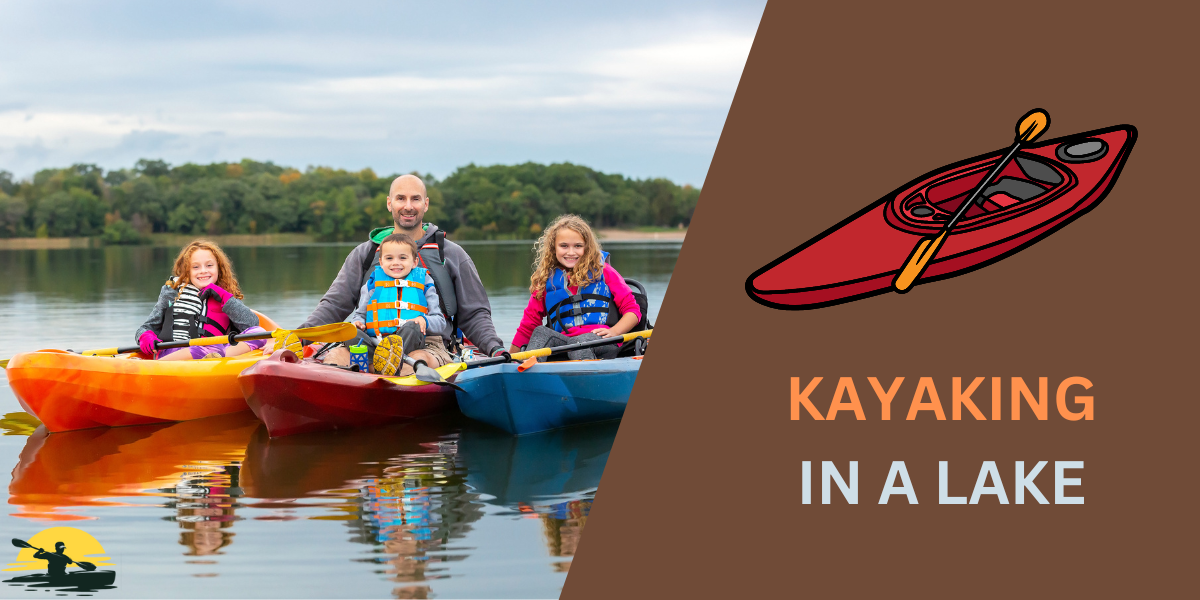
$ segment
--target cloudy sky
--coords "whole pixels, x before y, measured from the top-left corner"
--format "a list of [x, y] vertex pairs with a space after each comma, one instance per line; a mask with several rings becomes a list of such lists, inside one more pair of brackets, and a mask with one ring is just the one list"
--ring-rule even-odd
[[89, 162], [109, 169], [131, 166], [138, 158], [162, 158], [171, 163], [233, 161], [248, 157], [290, 166], [327, 165], [355, 170], [369, 166], [381, 174], [416, 170], [444, 177], [460, 165], [568, 161], [634, 177], [667, 177], [679, 183], [702, 185], [766, 0], [595, 3], [397, 2], [160, 3], [154, 2], [6, 2], [0, 5], [0, 167], [24, 179], [42, 168]]

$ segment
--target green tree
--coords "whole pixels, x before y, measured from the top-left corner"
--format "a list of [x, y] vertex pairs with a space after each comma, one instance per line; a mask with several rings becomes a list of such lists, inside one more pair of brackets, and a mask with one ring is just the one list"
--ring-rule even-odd
[[39, 201], [35, 214], [35, 227], [45, 226], [50, 237], [89, 236], [99, 234], [104, 226], [105, 204], [89, 191], [81, 188], [74, 188], [68, 191], [57, 191]]
[[27, 235], [26, 219], [28, 212], [28, 206], [24, 199], [19, 197], [14, 198], [0, 190], [0, 237], [15, 237]]

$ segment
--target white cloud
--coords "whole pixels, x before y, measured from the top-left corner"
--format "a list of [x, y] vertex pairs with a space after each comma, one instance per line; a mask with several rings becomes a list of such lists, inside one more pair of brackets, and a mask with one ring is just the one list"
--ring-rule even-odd
[[[0, 24], [0, 77], [7, 95], [0, 105], [0, 167], [25, 176], [38, 169], [88, 160], [109, 168], [128, 166], [139, 157], [160, 157], [174, 163], [249, 157], [282, 163], [431, 171], [440, 175], [471, 161], [565, 160], [635, 176], [665, 176], [697, 183], [702, 180], [747, 56], [762, 5], [755, 3], [713, 8], [700, 15], [629, 7], [593, 14], [594, 10], [517, 12], [480, 4], [475, 20], [458, 15], [453, 27], [387, 28], [378, 13], [407, 11], [387, 2], [304, 19], [253, 6], [229, 5], [223, 19], [216, 9], [185, 8], [186, 18], [140, 17], [81, 9], [72, 23], [57, 23], [36, 3], [12, 11], [26, 27]], [[428, 14], [407, 16], [427, 24], [438, 8], [420, 7]]]

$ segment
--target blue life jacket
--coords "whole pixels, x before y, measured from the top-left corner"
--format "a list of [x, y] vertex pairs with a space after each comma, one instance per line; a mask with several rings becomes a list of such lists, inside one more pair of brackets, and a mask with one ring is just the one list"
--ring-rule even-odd
[[367, 283], [370, 296], [366, 311], [366, 329], [376, 336], [384, 336], [396, 333], [399, 327], [404, 322], [428, 314], [428, 306], [425, 293], [426, 268], [414, 267], [404, 279], [394, 279], [385, 272], [381, 266], [376, 265]]
[[[604, 281], [602, 272], [597, 280], [580, 287], [577, 294], [571, 294], [568, 289], [568, 282], [566, 274], [562, 269], [556, 269], [547, 282], [544, 297], [544, 303], [547, 313], [547, 325], [557, 331], [565, 334], [569, 328], [587, 325], [614, 325], [620, 320], [620, 314], [613, 297], [612, 291]], [[609, 253], [602, 251], [603, 263], [608, 264]]]

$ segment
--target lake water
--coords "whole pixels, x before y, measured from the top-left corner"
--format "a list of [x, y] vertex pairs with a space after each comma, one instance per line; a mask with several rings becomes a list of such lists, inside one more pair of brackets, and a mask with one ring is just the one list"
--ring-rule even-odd
[[[13, 465], [0, 535], [27, 540], [49, 527], [66, 526], [84, 530], [102, 544], [104, 552], [74, 559], [110, 563], [117, 573], [116, 588], [90, 592], [0, 584], [0, 597], [29, 597], [44, 594], [107, 597], [497, 597], [547, 598], [559, 596], [617, 429], [612, 423], [515, 438], [457, 415], [388, 427], [271, 439], [250, 412], [180, 423], [47, 434], [23, 414], [5, 379], [0, 379], [0, 412], [8, 413], [0, 443], [0, 465]], [[85, 349], [127, 344], [152, 307], [177, 249], [111, 246], [103, 249], [0, 251], [0, 356], [41, 348]], [[308, 315], [341, 266], [350, 245], [228, 248], [249, 306], [292, 328]], [[526, 244], [465, 244], [488, 291], [498, 333], [510, 342], [526, 303], [531, 254]], [[609, 243], [614, 268], [646, 285], [655, 319], [678, 254], [679, 245]], [[0, 564], [17, 563], [17, 547]], [[35, 571], [3, 572], [3, 579]]]

